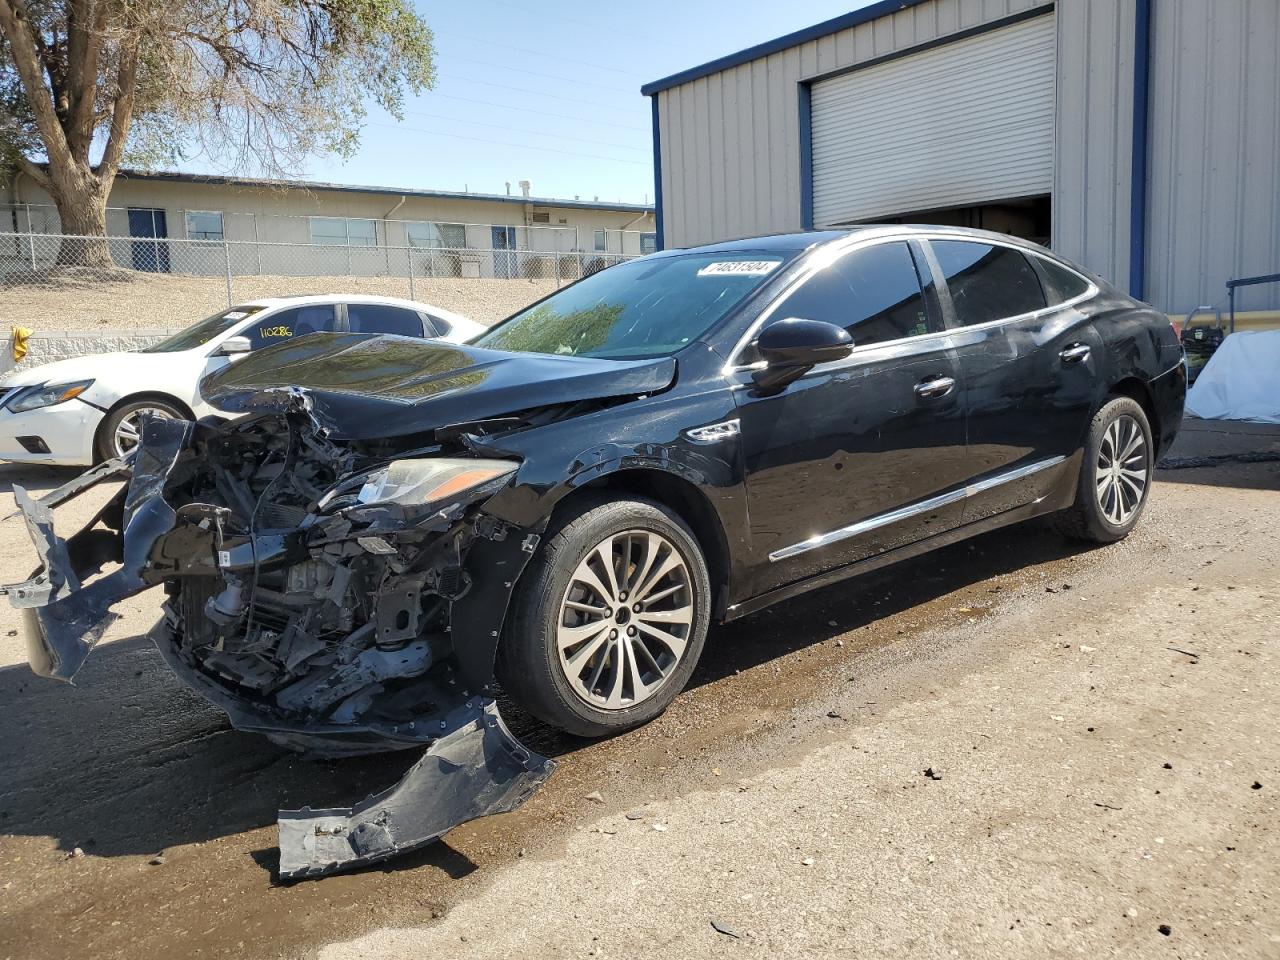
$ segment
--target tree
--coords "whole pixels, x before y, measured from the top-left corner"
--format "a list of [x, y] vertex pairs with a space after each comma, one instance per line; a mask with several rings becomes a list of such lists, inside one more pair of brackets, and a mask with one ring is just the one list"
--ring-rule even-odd
[[[351, 154], [369, 100], [400, 118], [405, 91], [420, 92], [434, 84], [432, 34], [406, 0], [0, 0], [0, 167], [22, 171], [53, 197], [65, 233], [105, 238], [107, 197], [123, 161], [147, 166], [199, 156], [225, 170], [252, 170], [267, 176], [287, 176], [305, 157], [321, 153]], [[107, 266], [111, 262], [105, 239], [62, 249], [59, 260]]]

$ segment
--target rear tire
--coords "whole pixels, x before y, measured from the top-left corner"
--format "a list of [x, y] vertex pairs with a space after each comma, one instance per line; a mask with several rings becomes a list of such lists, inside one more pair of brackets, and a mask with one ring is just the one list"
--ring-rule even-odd
[[579, 736], [594, 737], [619, 733], [641, 725], [661, 714], [685, 686], [701, 654], [709, 622], [711, 591], [705, 560], [697, 540], [681, 519], [662, 505], [649, 500], [600, 497], [581, 504], [575, 514], [552, 528], [519, 584], [498, 654], [497, 675], [505, 690], [521, 706], [546, 724]]
[[1141, 405], [1128, 396], [1111, 396], [1103, 404], [1091, 421], [1085, 444], [1075, 502], [1071, 507], [1054, 516], [1053, 525], [1062, 534], [1074, 539], [1103, 544], [1119, 541], [1128, 535], [1141, 517], [1150, 488], [1154, 466], [1154, 448], [1148, 419]]
[[138, 433], [137, 425], [139, 413], [145, 410], [170, 419], [187, 419], [188, 415], [173, 402], [145, 397], [141, 397], [120, 404], [109, 412], [100, 425], [95, 440], [95, 455], [98, 463], [124, 454], [137, 445]]

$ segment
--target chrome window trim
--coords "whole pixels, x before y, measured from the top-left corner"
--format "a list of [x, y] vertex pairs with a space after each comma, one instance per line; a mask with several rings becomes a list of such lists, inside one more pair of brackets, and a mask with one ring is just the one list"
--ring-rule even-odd
[[[734, 362], [785, 299], [818, 271], [860, 248], [882, 243], [915, 239], [927, 241], [944, 240], [984, 244], [1013, 250], [1027, 256], [1045, 257], [1020, 245], [987, 238], [973, 238], [938, 232], [903, 232], [865, 237], [856, 235], [846, 242], [834, 241], [829, 248], [835, 253], [830, 262], [814, 266], [792, 280], [784, 290], [780, 291], [736, 343], [722, 371], [725, 375], [737, 372], [765, 369], [761, 360], [751, 364], [739, 364]], [[1074, 306], [1097, 295], [1100, 290], [1093, 281], [1061, 261], [1053, 261], [1085, 281], [1088, 286], [1084, 292], [1059, 304], [970, 326], [958, 326], [902, 338], [854, 347], [846, 360], [834, 362], [841, 363], [874, 350], [910, 342], [915, 343], [964, 332], [985, 330], [1032, 319]], [[831, 365], [826, 364], [814, 369], [829, 369]]]
[[958, 502], [999, 486], [1030, 476], [1064, 462], [1066, 456], [1059, 455], [1000, 474], [978, 480], [958, 489], [866, 519], [844, 527], [811, 537], [805, 540], [769, 553], [769, 562], [776, 562], [836, 543], [911, 517]]

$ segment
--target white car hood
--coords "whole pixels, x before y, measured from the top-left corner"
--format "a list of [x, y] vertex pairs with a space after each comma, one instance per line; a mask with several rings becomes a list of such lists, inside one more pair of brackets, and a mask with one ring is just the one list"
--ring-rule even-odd
[[84, 355], [15, 371], [0, 379], [0, 386], [6, 387], [25, 386], [47, 383], [72, 382], [80, 380], [100, 378], [111, 371], [120, 369], [120, 364], [127, 364], [135, 370], [140, 362], [144, 364], [161, 355], [147, 355], [130, 352], [116, 352], [115, 353]]

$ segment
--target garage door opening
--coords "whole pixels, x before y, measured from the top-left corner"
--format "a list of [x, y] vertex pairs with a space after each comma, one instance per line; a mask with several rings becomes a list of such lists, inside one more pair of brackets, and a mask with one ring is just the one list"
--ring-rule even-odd
[[1051, 235], [1051, 197], [1046, 195], [994, 202], [970, 206], [931, 209], [875, 218], [875, 223], [900, 224], [929, 224], [982, 229], [1014, 236], [1048, 246]]

